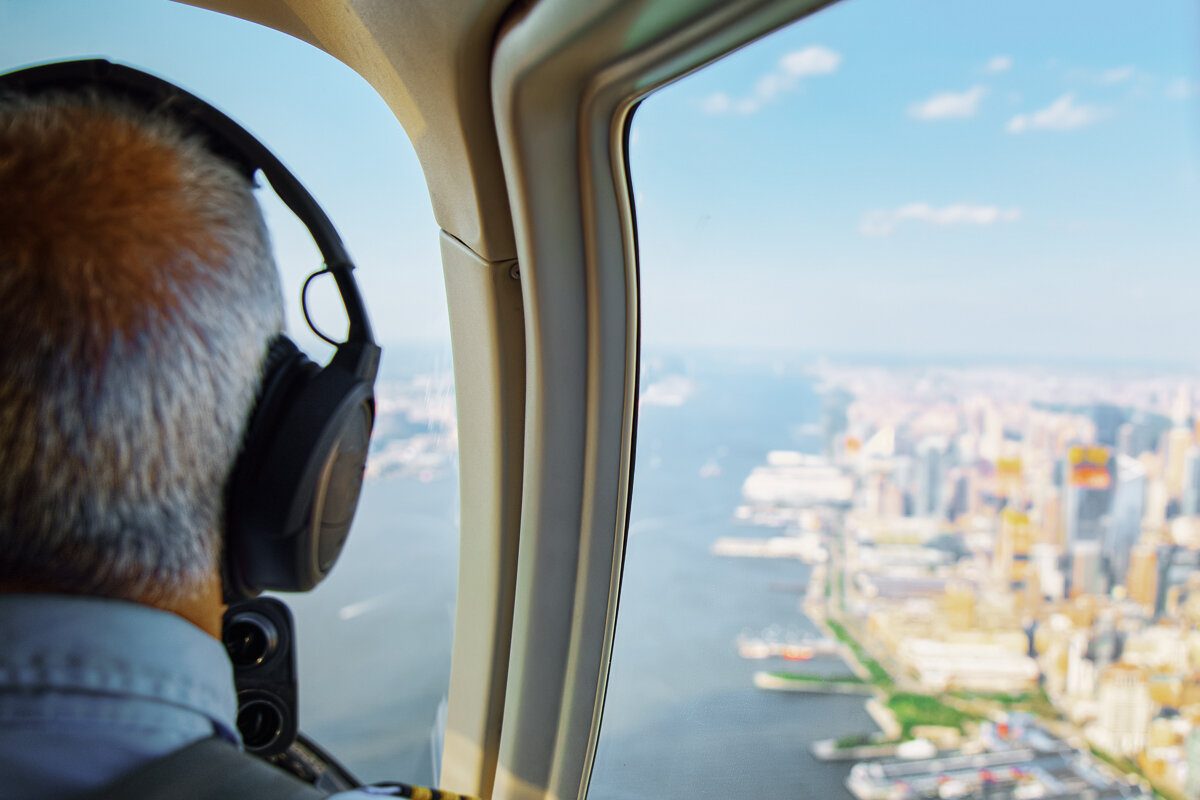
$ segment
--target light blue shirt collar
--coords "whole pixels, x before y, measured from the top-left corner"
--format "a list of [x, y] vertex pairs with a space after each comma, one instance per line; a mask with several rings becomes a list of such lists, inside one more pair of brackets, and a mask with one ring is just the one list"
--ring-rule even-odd
[[191, 623], [171, 613], [126, 601], [56, 595], [0, 595], [0, 692], [25, 691], [53, 691], [122, 696], [158, 702], [207, 718], [218, 733], [236, 742], [236, 698], [231, 664], [223, 644]]
[[0, 788], [0, 795], [42, 797], [104, 784], [124, 771], [205, 736], [219, 735], [236, 743], [236, 699], [232, 667], [222, 643], [175, 614], [131, 602], [70, 596], [0, 594], [0, 772], [16, 782]]

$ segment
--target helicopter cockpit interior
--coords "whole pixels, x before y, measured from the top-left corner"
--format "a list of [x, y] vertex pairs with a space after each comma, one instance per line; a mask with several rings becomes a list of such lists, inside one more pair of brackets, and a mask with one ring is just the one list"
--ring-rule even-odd
[[[281, 684], [312, 774], [332, 788], [395, 780], [493, 800], [611, 800], [770, 791], [815, 798], [1200, 797], [1200, 352], [1193, 331], [1200, 230], [1200, 3], [914, 3], [868, 0], [119, 0], [0, 0], [0, 73], [71, 59], [105, 59], [167, 80], [237, 120], [307, 187], [357, 266], [351, 278], [266, 167], [259, 193], [285, 288], [289, 335], [322, 365], [352, 341], [382, 345], [382, 360], [355, 363], [374, 385], [362, 497], [338, 567], [311, 593], [268, 593], [244, 642], [295, 626], [295, 664], [265, 680]], [[358, 293], [376, 337], [356, 338]]]

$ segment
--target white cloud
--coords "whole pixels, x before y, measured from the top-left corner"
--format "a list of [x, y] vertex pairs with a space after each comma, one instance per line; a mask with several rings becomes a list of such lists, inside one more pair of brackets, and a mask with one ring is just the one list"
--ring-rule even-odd
[[774, 69], [758, 78], [749, 94], [739, 97], [733, 97], [723, 92], [715, 93], [701, 100], [701, 109], [704, 113], [716, 115], [732, 113], [746, 115], [755, 113], [781, 95], [797, 88], [802, 79], [814, 76], [830, 74], [838, 70], [843, 57], [835, 51], [821, 46], [811, 46], [800, 50], [789, 52], [781, 58]]
[[780, 65], [784, 71], [793, 76], [802, 77], [834, 73], [840, 65], [842, 58], [840, 54], [827, 48], [819, 46], [811, 46], [802, 50], [794, 51], [787, 54], [780, 60]]
[[1002, 222], [1014, 222], [1020, 218], [1021, 212], [1016, 208], [1003, 208], [987, 205], [953, 204], [941, 207], [935, 207], [920, 202], [907, 204], [891, 210], [877, 210], [866, 213], [860, 223], [859, 232], [865, 236], [879, 237], [891, 235], [902, 222], [913, 221], [940, 226], [971, 225], [987, 226]]
[[1136, 73], [1134, 67], [1126, 65], [1127, 66], [1115, 67], [1102, 71], [1099, 76], [1099, 82], [1103, 84], [1113, 84], [1125, 82], [1132, 77]]
[[1194, 81], [1190, 81], [1186, 78], [1180, 77], [1173, 80], [1166, 86], [1165, 91], [1166, 96], [1170, 99], [1177, 100], [1187, 100], [1200, 94], [1200, 83]]
[[1067, 131], [1093, 124], [1108, 115], [1108, 110], [1097, 107], [1076, 104], [1074, 93], [1063, 94], [1046, 108], [1033, 112], [1014, 116], [1007, 125], [1008, 132], [1018, 134], [1033, 130]]
[[1010, 56], [1004, 55], [997, 55], [989, 60], [985, 67], [986, 72], [991, 73], [999, 73], [1007, 71], [1013, 66], [1013, 60]]
[[923, 120], [933, 120], [955, 118], [964, 118], [974, 116], [978, 110], [981, 101], [987, 91], [985, 87], [977, 85], [963, 92], [945, 92], [936, 94], [924, 101], [911, 105], [908, 109], [910, 116]]
[[701, 104], [701, 109], [708, 114], [722, 114], [728, 112], [732, 106], [732, 102], [728, 95], [722, 92], [717, 92], [705, 98]]

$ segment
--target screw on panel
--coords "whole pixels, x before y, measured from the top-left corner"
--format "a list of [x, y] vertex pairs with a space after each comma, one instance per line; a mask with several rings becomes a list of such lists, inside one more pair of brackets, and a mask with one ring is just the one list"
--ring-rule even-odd
[[520, 275], [519, 264], [514, 263], [509, 271], [509, 276], [515, 280], [520, 280]]

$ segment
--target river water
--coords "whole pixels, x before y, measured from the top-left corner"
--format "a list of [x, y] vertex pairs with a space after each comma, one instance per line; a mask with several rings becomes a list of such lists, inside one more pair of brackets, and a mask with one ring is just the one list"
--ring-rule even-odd
[[[815, 633], [799, 608], [810, 569], [796, 561], [719, 558], [708, 551], [716, 537], [770, 535], [733, 521], [744, 477], [775, 448], [815, 449], [809, 426], [817, 420], [819, 402], [803, 372], [787, 364], [683, 357], [649, 363], [643, 385], [670, 374], [686, 376], [695, 389], [678, 408], [646, 405], [641, 408], [633, 503], [610, 683], [590, 795], [593, 800], [623, 800], [651, 795], [678, 797], [734, 792], [783, 794], [800, 798], [849, 797], [842, 785], [850, 765], [817, 763], [807, 751], [812, 740], [874, 730], [860, 697], [768, 693], [752, 687], [753, 672], [783, 663], [744, 661], [735, 652], [737, 635], [773, 628], [782, 633]], [[433, 781], [431, 731], [447, 688], [457, 562], [457, 491], [453, 475], [426, 481], [394, 477], [369, 482], [346, 555], [331, 578], [313, 595], [289, 598], [299, 622], [302, 726], [368, 780], [397, 779], [426, 784]], [[847, 672], [838, 659], [817, 657], [803, 668], [833, 674]]]
[[[759, 793], [804, 798], [850, 797], [843, 784], [850, 765], [817, 762], [808, 752], [813, 740], [875, 730], [860, 697], [768, 693], [752, 686], [755, 670], [787, 668], [780, 662], [745, 661], [736, 654], [737, 635], [771, 628], [783, 632], [819, 634], [799, 609], [811, 569], [795, 561], [715, 557], [708, 551], [716, 537], [770, 535], [732, 520], [746, 475], [773, 449], [815, 449], [817, 442], [805, 428], [816, 421], [820, 404], [804, 374], [786, 364], [682, 359], [661, 364], [664, 372], [683, 372], [694, 382], [695, 391], [680, 407], [641, 407], [634, 495], [612, 667], [590, 799], [619, 800], [650, 795], [674, 797]], [[802, 668], [831, 675], [849, 673], [839, 659], [819, 657]]]

